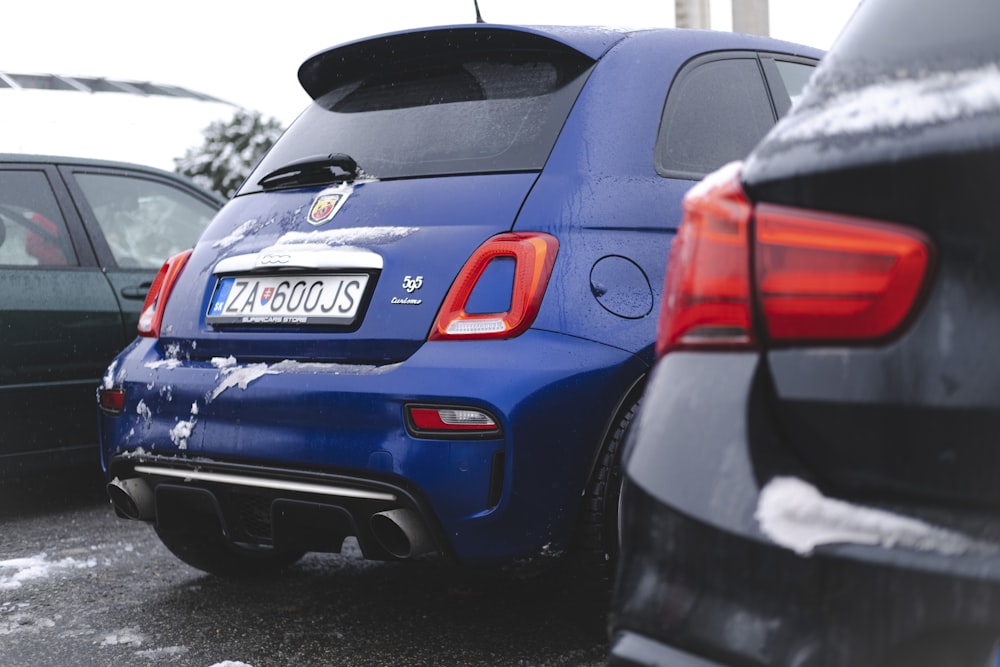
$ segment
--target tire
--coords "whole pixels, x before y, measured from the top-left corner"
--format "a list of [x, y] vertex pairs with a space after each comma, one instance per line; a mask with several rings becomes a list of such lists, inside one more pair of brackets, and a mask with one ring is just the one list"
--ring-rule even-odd
[[305, 553], [298, 551], [281, 551], [266, 547], [256, 547], [233, 544], [225, 540], [222, 536], [194, 530], [166, 530], [159, 527], [153, 527], [156, 533], [168, 550], [181, 560], [191, 566], [219, 577], [235, 579], [269, 576], [273, 575], [297, 562]]
[[622, 411], [603, 448], [597, 465], [585, 494], [579, 523], [574, 555], [581, 570], [579, 574], [596, 583], [610, 585], [618, 558], [620, 541], [619, 504], [622, 486], [621, 456], [625, 441], [638, 412], [640, 404], [638, 400]]

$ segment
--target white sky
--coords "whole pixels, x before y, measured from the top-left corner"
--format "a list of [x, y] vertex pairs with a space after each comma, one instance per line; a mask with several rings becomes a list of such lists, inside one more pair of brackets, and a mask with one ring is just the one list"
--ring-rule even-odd
[[[416, 27], [474, 22], [473, 0], [364, 0], [356, 3], [339, 0], [173, 0], [169, 2], [139, 2], [132, 0], [23, 0], [5, 9], [4, 36], [0, 43], [0, 71], [98, 76], [172, 84], [200, 91], [290, 122], [310, 101], [296, 81], [297, 68], [305, 58], [330, 46], [375, 34]], [[632, 27], [673, 27], [674, 0], [479, 0], [482, 17], [490, 23], [604, 25]], [[770, 0], [771, 36], [827, 49], [860, 0]], [[712, 28], [731, 30], [730, 0], [712, 0]]]

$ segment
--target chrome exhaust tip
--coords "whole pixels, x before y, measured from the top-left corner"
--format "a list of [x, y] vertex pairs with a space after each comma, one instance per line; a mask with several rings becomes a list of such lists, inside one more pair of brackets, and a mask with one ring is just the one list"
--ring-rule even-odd
[[433, 541], [424, 524], [417, 513], [409, 509], [400, 508], [376, 513], [370, 518], [370, 525], [375, 537], [383, 548], [396, 558], [405, 559], [427, 554], [436, 551]]
[[115, 478], [106, 485], [107, 492], [114, 508], [120, 517], [137, 520], [152, 520], [155, 516], [155, 507], [152, 489], [144, 479], [136, 477], [124, 479]]

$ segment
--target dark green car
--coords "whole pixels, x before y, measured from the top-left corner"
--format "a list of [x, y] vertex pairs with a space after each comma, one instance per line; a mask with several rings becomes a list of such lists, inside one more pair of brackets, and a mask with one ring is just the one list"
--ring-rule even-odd
[[94, 391], [110, 361], [135, 335], [138, 315], [151, 282], [165, 259], [193, 244], [224, 201], [175, 174], [134, 164], [55, 157], [0, 154], [0, 475], [18, 474], [28, 469], [59, 464], [80, 464], [97, 468], [97, 420], [94, 407]]

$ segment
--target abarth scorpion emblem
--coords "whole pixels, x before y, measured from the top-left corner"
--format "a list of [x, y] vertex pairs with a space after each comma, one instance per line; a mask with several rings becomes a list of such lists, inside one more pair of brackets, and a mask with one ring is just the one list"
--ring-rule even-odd
[[330, 221], [343, 205], [348, 196], [349, 192], [327, 190], [319, 193], [313, 203], [308, 216], [308, 222], [314, 226], [318, 226]]

